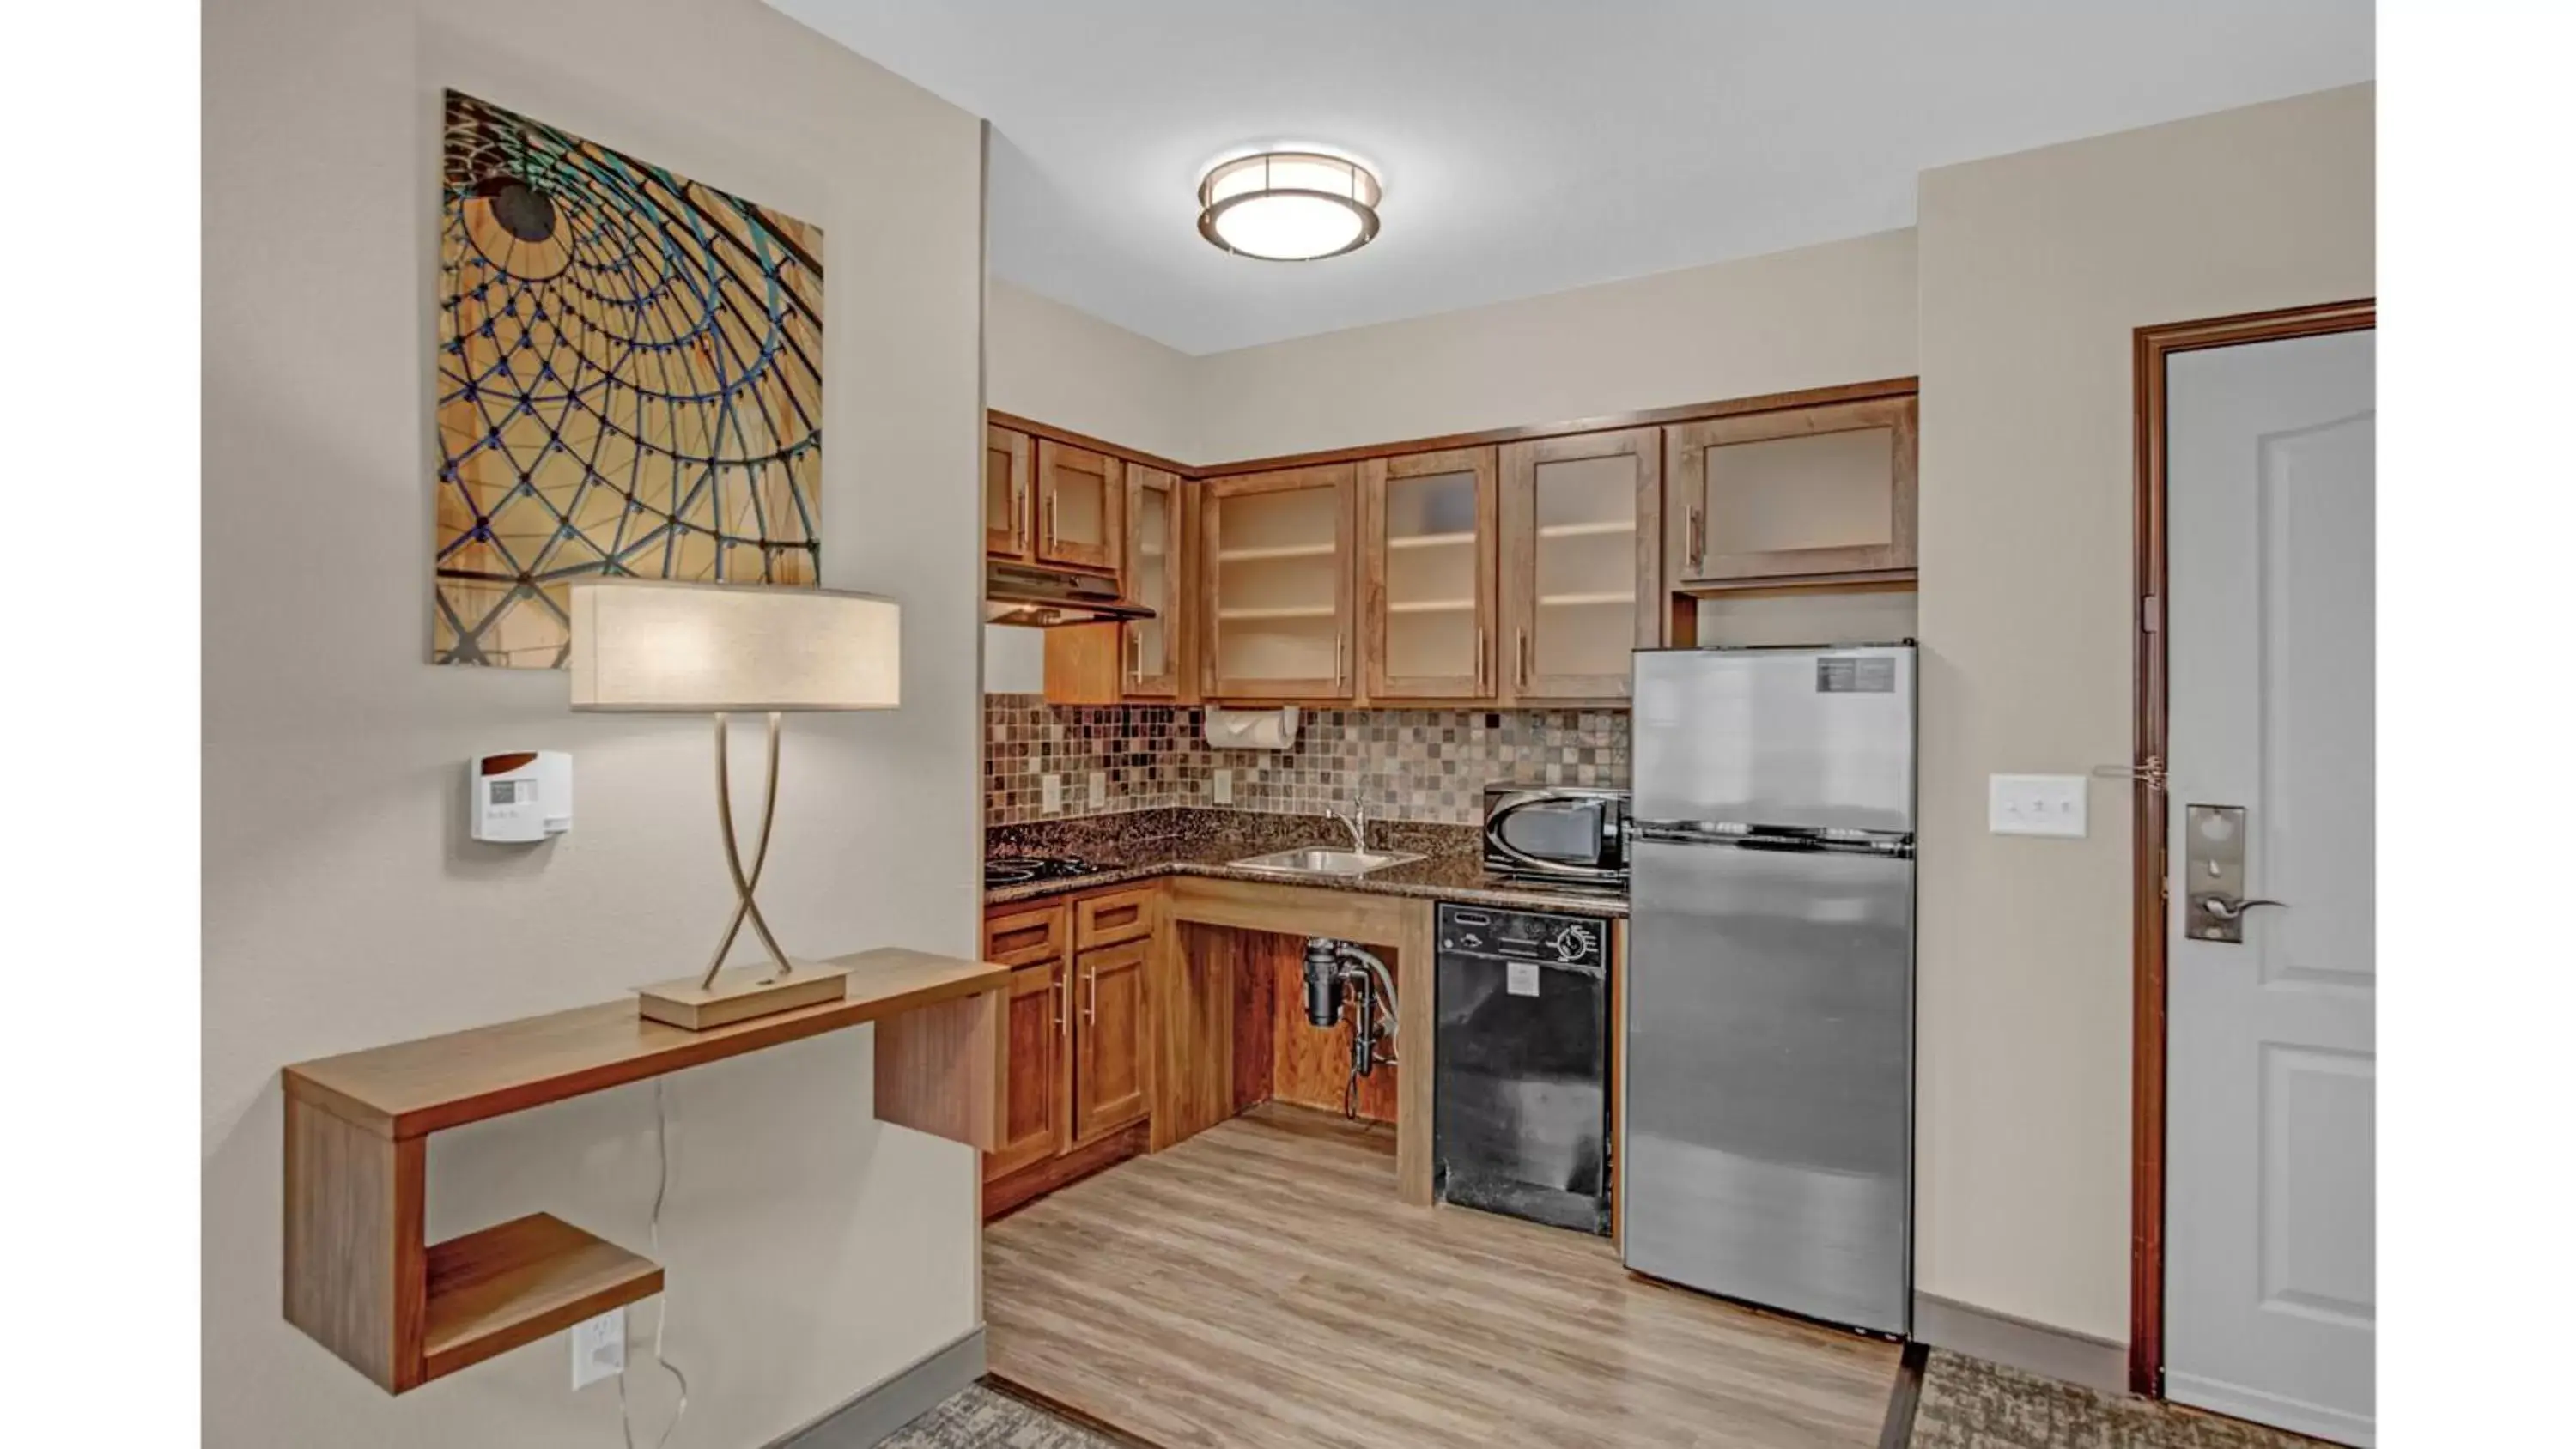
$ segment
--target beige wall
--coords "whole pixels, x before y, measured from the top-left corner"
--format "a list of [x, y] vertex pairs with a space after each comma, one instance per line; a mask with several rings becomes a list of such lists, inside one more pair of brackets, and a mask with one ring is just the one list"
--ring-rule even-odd
[[1893, 232], [1443, 314], [1329, 333], [1194, 359], [1195, 462], [1216, 462], [1583, 417], [1906, 375], [1916, 371], [1915, 240], [1912, 231]]
[[[440, 0], [435, 4], [238, 0], [207, 9], [204, 36], [203, 1418], [210, 1445], [550, 1446], [619, 1443], [613, 1387], [570, 1393], [561, 1336], [391, 1399], [280, 1319], [280, 1064], [594, 1000], [698, 964], [729, 904], [712, 830], [704, 720], [569, 715], [562, 675], [428, 666], [430, 351], [441, 86], [453, 85], [814, 221], [827, 228], [825, 581], [892, 594], [904, 605], [904, 707], [896, 713], [792, 720], [770, 911], [788, 942], [819, 955], [884, 942], [964, 952], [975, 945], [979, 124], [750, 0]], [[869, 1034], [857, 1030], [668, 1078], [674, 1171], [659, 1257], [669, 1266], [670, 1346], [695, 1390], [681, 1443], [765, 1444], [971, 1330], [976, 1320], [976, 1162], [971, 1150], [872, 1122]], [[640, 1085], [436, 1137], [431, 1151], [430, 1232], [442, 1237], [543, 1208], [642, 1251], [654, 1174], [654, 1090]], [[571, 749], [579, 784], [573, 833], [534, 849], [478, 846], [461, 838], [463, 763], [473, 752], [522, 746]], [[638, 1363], [639, 1443], [657, 1436], [670, 1391]], [[653, 1309], [632, 1315], [639, 1361]]]
[[2067, 772], [2128, 760], [2131, 751], [2132, 329], [2143, 325], [2366, 296], [2374, 290], [2373, 90], [2362, 86], [1926, 173], [1920, 187], [1922, 440], [1920, 630], [1924, 643], [1920, 879], [1918, 1287], [1947, 1298], [2120, 1342], [2127, 1338], [2130, 1016], [2128, 791], [2111, 781], [2093, 787], [2089, 837], [2079, 842], [1990, 837], [1985, 831], [1985, 781], [1991, 772]]
[[1179, 461], [1195, 463], [1192, 357], [1060, 303], [995, 278], [991, 284], [986, 322], [988, 400], [990, 407]]

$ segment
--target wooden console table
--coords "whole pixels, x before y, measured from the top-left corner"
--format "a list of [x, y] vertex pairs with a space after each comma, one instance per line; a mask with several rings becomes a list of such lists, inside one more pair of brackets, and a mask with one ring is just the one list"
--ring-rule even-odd
[[640, 1018], [631, 998], [286, 1066], [284, 1312], [287, 1319], [389, 1392], [400, 1393], [663, 1289], [662, 1267], [541, 1211], [438, 1244], [423, 1239], [428, 1134], [864, 1023], [876, 1023], [875, 1116], [989, 1151], [999, 1139], [1000, 1002], [1008, 967], [889, 947], [836, 959], [850, 971], [845, 999], [694, 1032]]

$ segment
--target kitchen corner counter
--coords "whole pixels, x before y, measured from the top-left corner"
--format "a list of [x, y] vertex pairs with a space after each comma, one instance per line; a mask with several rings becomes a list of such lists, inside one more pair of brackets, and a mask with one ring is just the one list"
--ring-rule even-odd
[[1534, 884], [1488, 875], [1483, 866], [1475, 827], [1396, 821], [1370, 823], [1371, 847], [1419, 854], [1426, 858], [1351, 877], [1328, 877], [1238, 868], [1229, 862], [1285, 848], [1348, 844], [1348, 829], [1332, 817], [1266, 814], [1222, 809], [1171, 808], [988, 829], [986, 855], [1077, 854], [1100, 868], [1087, 874], [988, 889], [984, 898], [988, 906], [1044, 899], [1167, 876], [1184, 876], [1616, 917], [1629, 914], [1626, 893]]

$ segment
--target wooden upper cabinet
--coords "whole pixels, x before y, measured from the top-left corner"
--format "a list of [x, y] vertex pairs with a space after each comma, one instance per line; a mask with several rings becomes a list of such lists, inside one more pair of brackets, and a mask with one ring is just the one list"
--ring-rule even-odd
[[1153, 1034], [1150, 1028], [1147, 973], [1151, 942], [1139, 939], [1083, 953], [1077, 958], [1074, 990], [1079, 1019], [1075, 1034], [1078, 1055], [1074, 1077], [1073, 1137], [1077, 1146], [1149, 1116]]
[[1043, 438], [1037, 442], [1035, 467], [1036, 515], [1035, 556], [1040, 562], [1116, 573], [1121, 563], [1125, 498], [1123, 461], [1102, 454]]
[[1155, 611], [1153, 617], [1124, 624], [1120, 664], [1122, 697], [1171, 700], [1180, 694], [1185, 625], [1183, 500], [1179, 479], [1170, 472], [1131, 463], [1125, 468], [1125, 590], [1128, 600]]
[[1512, 443], [1501, 449], [1501, 683], [1495, 693], [1502, 702], [1621, 701], [1631, 694], [1631, 649], [1659, 645], [1663, 602], [1658, 522], [1662, 515], [1663, 475], [1660, 430], [1645, 428]]
[[1498, 524], [1498, 466], [1495, 448], [1483, 447], [1366, 460], [1359, 465], [1360, 525], [1360, 624], [1366, 695], [1374, 699], [1476, 699], [1492, 697], [1491, 663], [1496, 611], [1495, 553]]
[[1800, 581], [1827, 576], [1889, 576], [1915, 568], [1917, 402], [1909, 396], [1762, 412], [1675, 425], [1666, 429], [1669, 506], [1665, 514], [1665, 566], [1673, 587]]
[[1013, 972], [1005, 1001], [1000, 1143], [984, 1157], [983, 1176], [987, 1182], [1053, 1157], [1070, 1146], [1071, 1023], [1070, 978], [1066, 962], [1061, 959], [1023, 967]]
[[1033, 441], [1027, 434], [988, 424], [984, 488], [986, 550], [989, 556], [1027, 561], [1031, 556]]
[[1226, 477], [1200, 484], [1201, 670], [1205, 697], [1222, 700], [1310, 700], [1351, 698], [1355, 679], [1353, 551], [1356, 468], [1346, 463]]

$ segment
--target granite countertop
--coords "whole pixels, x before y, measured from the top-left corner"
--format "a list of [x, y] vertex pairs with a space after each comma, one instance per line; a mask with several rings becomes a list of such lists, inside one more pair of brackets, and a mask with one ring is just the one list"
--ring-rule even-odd
[[1492, 876], [1482, 866], [1479, 830], [1472, 826], [1372, 820], [1367, 830], [1371, 848], [1422, 854], [1426, 858], [1354, 877], [1324, 878], [1234, 868], [1228, 862], [1259, 854], [1310, 845], [1349, 846], [1348, 827], [1331, 817], [1269, 814], [1223, 809], [1171, 808], [988, 828], [986, 855], [1078, 855], [1101, 868], [1085, 875], [988, 889], [987, 905], [1035, 900], [1174, 874], [1610, 916], [1628, 915], [1627, 893], [1559, 887]]

